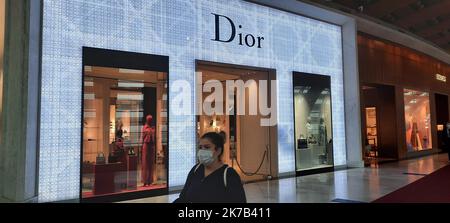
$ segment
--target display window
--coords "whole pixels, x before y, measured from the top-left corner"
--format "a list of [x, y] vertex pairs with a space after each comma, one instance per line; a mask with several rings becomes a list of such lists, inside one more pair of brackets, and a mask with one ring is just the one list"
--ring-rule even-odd
[[325, 168], [329, 168], [333, 167], [332, 117], [331, 108], [331, 96], [330, 77], [321, 75], [308, 74], [294, 72], [294, 110], [296, 161], [296, 165], [297, 171]]
[[424, 92], [407, 89], [404, 89], [405, 120], [406, 134], [406, 140], [407, 150], [410, 152], [432, 149], [431, 125], [430, 108], [430, 98], [428, 92]]
[[82, 198], [89, 198], [143, 191], [149, 191], [167, 188], [167, 148], [168, 140], [167, 83], [168, 73], [161, 71], [125, 68], [120, 66], [125, 64], [119, 64], [118, 67], [84, 65], [83, 90], [83, 107], [82, 182]]

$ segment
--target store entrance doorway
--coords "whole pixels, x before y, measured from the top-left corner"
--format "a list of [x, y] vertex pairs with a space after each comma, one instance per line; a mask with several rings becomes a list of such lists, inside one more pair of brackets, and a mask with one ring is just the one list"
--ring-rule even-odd
[[364, 145], [363, 150], [364, 159], [366, 166], [375, 166], [379, 163], [393, 161], [397, 160], [398, 155], [396, 119], [395, 94], [395, 87], [386, 85], [377, 85], [367, 84], [362, 86], [361, 102], [362, 131]]
[[[259, 95], [262, 81], [270, 85], [270, 80], [275, 80], [275, 72], [269, 69], [251, 68], [233, 65], [229, 65], [200, 61], [197, 64], [197, 95], [198, 101], [202, 102], [202, 110], [206, 107], [223, 107], [223, 113], [209, 113], [205, 110], [201, 114], [197, 114], [197, 138], [208, 132], [214, 132], [221, 133], [226, 136], [224, 152], [222, 158], [225, 163], [232, 167], [241, 175], [241, 179], [245, 182], [256, 181], [273, 177], [276, 172], [277, 148], [277, 126], [261, 126], [261, 120], [268, 117], [258, 112], [252, 114], [250, 106], [259, 105], [260, 101], [260, 97], [267, 97], [269, 107], [271, 106], [270, 95]], [[237, 88], [231, 89], [235, 93], [230, 97], [227, 93], [227, 84], [235, 81], [242, 81], [247, 84], [244, 93], [239, 95]], [[211, 100], [211, 93], [219, 89], [212, 89], [212, 92], [205, 92], [204, 89], [209, 88], [208, 85], [215, 82], [219, 83], [223, 91], [222, 97], [217, 100]], [[245, 106], [245, 114], [239, 114], [238, 106]], [[272, 89], [269, 85], [266, 89]]]

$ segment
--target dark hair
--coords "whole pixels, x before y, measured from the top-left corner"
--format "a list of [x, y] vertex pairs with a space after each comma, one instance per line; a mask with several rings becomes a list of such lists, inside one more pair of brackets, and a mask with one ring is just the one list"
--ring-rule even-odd
[[219, 159], [221, 157], [224, 151], [224, 146], [226, 137], [226, 133], [222, 131], [220, 133], [212, 132], [205, 133], [201, 138], [202, 139], [208, 139], [212, 143], [215, 145], [216, 149], [221, 148], [221, 151], [219, 155]]

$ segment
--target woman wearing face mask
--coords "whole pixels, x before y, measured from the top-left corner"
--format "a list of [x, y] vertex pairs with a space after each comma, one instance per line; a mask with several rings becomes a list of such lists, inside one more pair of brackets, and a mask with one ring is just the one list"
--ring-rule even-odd
[[198, 151], [197, 152], [198, 164], [194, 166], [188, 175], [187, 180], [179, 197], [175, 202], [180, 203], [246, 203], [246, 197], [240, 177], [235, 170], [222, 162], [220, 158], [223, 152], [225, 137], [217, 133], [211, 132], [212, 133], [207, 133], [200, 138]]

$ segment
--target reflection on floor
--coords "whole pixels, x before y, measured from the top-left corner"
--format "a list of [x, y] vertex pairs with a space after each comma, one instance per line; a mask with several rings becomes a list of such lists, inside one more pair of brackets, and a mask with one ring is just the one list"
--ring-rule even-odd
[[384, 163], [398, 161], [395, 159], [390, 158], [372, 157], [366, 157], [364, 161], [365, 167], [378, 167], [379, 165]]
[[[416, 159], [402, 161], [398, 162], [386, 163], [374, 168], [360, 168], [350, 169], [327, 173], [299, 177], [245, 184], [245, 189], [248, 202], [253, 203], [326, 203], [335, 202], [339, 203], [352, 202], [370, 202], [375, 200], [423, 177], [423, 174], [429, 174], [442, 167], [449, 164], [448, 159], [446, 154], [429, 156]], [[179, 194], [171, 194], [171, 195], [128, 201], [134, 203], [164, 203], [171, 202], [177, 198]], [[417, 173], [415, 175], [403, 173]]]
[[332, 165], [328, 165], [322, 164], [323, 165], [319, 165], [314, 167], [301, 169], [297, 169], [297, 171], [302, 171], [315, 170], [319, 170], [325, 168], [329, 168], [333, 167]]
[[155, 184], [148, 186], [139, 186], [134, 189], [125, 189], [118, 192], [106, 194], [96, 195], [94, 196], [93, 191], [84, 191], [82, 192], [83, 198], [89, 198], [93, 197], [98, 196], [104, 196], [120, 194], [125, 193], [142, 191], [146, 191], [158, 189], [163, 189], [167, 187], [168, 186], [164, 183], [157, 183], [159, 184]]

